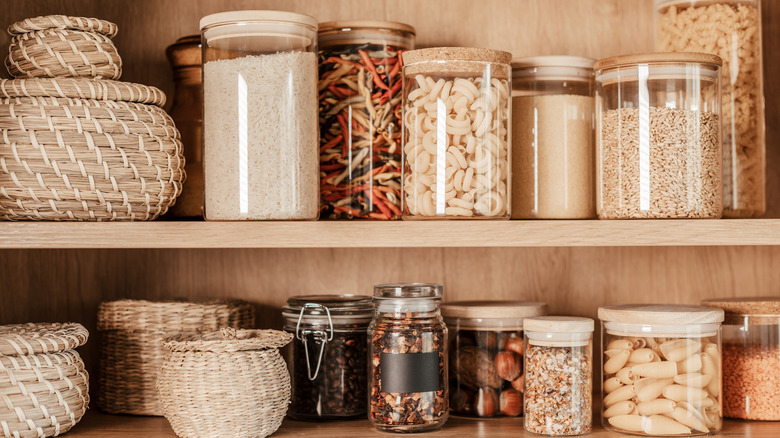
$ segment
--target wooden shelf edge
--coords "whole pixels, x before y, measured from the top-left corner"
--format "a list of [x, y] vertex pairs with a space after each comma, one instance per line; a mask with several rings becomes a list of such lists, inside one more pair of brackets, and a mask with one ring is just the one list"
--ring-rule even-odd
[[384, 247], [563, 247], [594, 246], [780, 246], [780, 219], [754, 219], [750, 220], [645, 220], [605, 221], [593, 220], [571, 221], [432, 221], [382, 222], [336, 221], [300, 222], [219, 222], [169, 221], [122, 223], [19, 223], [7, 222], [0, 225], [0, 249], [160, 248], [361, 248]]

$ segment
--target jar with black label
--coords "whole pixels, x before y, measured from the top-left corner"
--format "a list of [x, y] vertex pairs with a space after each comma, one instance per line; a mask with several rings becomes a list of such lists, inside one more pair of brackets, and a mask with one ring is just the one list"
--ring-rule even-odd
[[366, 415], [367, 395], [367, 329], [372, 317], [372, 302], [370, 297], [355, 295], [312, 295], [291, 297], [282, 311], [284, 319], [284, 330], [295, 335], [288, 352], [288, 361], [292, 378], [291, 405], [287, 415], [297, 420], [316, 420], [362, 418]]
[[440, 305], [443, 287], [439, 284], [414, 283], [410, 284], [383, 284], [374, 287], [375, 314], [368, 331], [370, 360], [369, 367], [370, 388], [369, 403], [369, 421], [380, 430], [395, 432], [417, 432], [438, 429], [445, 423], [448, 417], [447, 351], [447, 330], [440, 312]]

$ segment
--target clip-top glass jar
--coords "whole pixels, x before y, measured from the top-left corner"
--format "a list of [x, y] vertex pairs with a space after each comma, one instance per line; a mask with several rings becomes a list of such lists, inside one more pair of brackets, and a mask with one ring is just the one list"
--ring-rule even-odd
[[722, 94], [722, 134], [724, 166], [724, 218], [747, 218], [764, 216], [766, 206], [765, 191], [765, 110], [764, 105], [761, 0], [656, 0], [658, 15], [657, 50], [680, 52], [705, 52], [720, 56], [723, 61], [721, 88]]
[[621, 305], [600, 307], [597, 314], [602, 322], [602, 344], [604, 351], [602, 358], [602, 423], [605, 428], [618, 432], [650, 436], [690, 436], [717, 433], [722, 428], [721, 367], [721, 323], [724, 318], [724, 311], [710, 307], [674, 305]]
[[368, 359], [367, 349], [368, 345], [367, 332], [368, 326], [373, 316], [373, 307], [371, 297], [354, 295], [311, 295], [291, 297], [283, 308], [284, 330], [295, 335], [289, 351], [288, 362], [292, 377], [291, 405], [287, 414], [293, 418], [303, 420], [338, 419], [357, 418], [366, 416]]
[[378, 21], [338, 21], [319, 24], [319, 76], [321, 184], [321, 219], [373, 219], [380, 220], [401, 219], [401, 103], [402, 98], [401, 56], [403, 52], [414, 48], [415, 28], [401, 23]]
[[540, 56], [512, 61], [512, 219], [583, 219], [596, 217], [595, 205], [594, 98], [595, 89], [592, 59], [573, 56]]
[[757, 297], [706, 300], [701, 304], [721, 308], [726, 312], [722, 330], [723, 344], [722, 360], [723, 364], [723, 415], [727, 417], [753, 420], [776, 421], [780, 420], [780, 404], [777, 399], [780, 394], [780, 297]]
[[522, 415], [523, 379], [523, 319], [546, 314], [546, 304], [537, 302], [487, 301], [465, 301], [448, 303], [442, 306], [442, 313], [449, 332], [449, 347], [450, 405], [453, 414], [478, 417], [517, 416]]
[[394, 432], [416, 432], [433, 430], [441, 427], [448, 420], [447, 341], [447, 330], [439, 310], [443, 288], [441, 284], [411, 283], [407, 284], [381, 284], [374, 287], [375, 314], [369, 329], [369, 380], [369, 421], [380, 430]]
[[719, 218], [722, 214], [722, 161], [720, 135], [719, 70], [722, 61], [715, 55], [691, 53], [655, 53], [621, 56], [599, 60], [595, 65], [597, 88], [596, 108], [597, 158], [597, 211], [599, 219], [660, 218]]
[[404, 219], [508, 219], [511, 211], [511, 106], [509, 81], [511, 77], [511, 54], [495, 50], [455, 47], [451, 48], [433, 48], [408, 51], [403, 54], [404, 97], [403, 112], [403, 147], [404, 159], [403, 192]]
[[203, 54], [205, 215], [207, 220], [315, 220], [319, 210], [319, 165], [317, 99], [317, 24], [315, 18], [295, 13], [276, 11], [234, 11], [209, 15], [201, 19]]

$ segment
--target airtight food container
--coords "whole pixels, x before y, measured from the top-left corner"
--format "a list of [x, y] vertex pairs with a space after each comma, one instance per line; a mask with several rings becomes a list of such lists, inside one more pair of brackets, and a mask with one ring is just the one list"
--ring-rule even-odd
[[602, 326], [602, 423], [605, 428], [618, 432], [650, 436], [694, 436], [720, 432], [722, 426], [721, 355], [721, 323], [724, 319], [724, 310], [702, 306], [663, 305], [623, 305], [600, 307], [598, 313]]

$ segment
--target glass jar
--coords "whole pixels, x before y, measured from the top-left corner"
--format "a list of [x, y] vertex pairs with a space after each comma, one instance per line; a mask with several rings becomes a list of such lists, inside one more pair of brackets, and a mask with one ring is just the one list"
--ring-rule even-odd
[[777, 401], [780, 390], [780, 297], [758, 297], [706, 300], [702, 304], [723, 309], [726, 313], [722, 329], [723, 345], [722, 357], [723, 367], [723, 415], [727, 417], [753, 420], [776, 421], [780, 420], [780, 406]]
[[409, 284], [383, 284], [374, 287], [375, 315], [369, 327], [369, 386], [369, 420], [378, 430], [394, 432], [416, 432], [433, 430], [441, 427], [448, 418], [447, 346], [447, 330], [439, 309], [443, 286], [439, 284], [413, 283]]
[[450, 407], [453, 414], [459, 415], [483, 417], [510, 416], [514, 417], [522, 415], [523, 379], [523, 319], [546, 314], [546, 304], [534, 302], [471, 301], [447, 303], [442, 306], [442, 312], [449, 334]]
[[372, 297], [353, 295], [312, 295], [291, 297], [283, 308], [284, 330], [296, 335], [288, 351], [288, 361], [292, 378], [291, 406], [288, 411], [289, 417], [301, 420], [312, 420], [365, 418], [367, 410], [367, 399], [368, 345], [367, 330], [373, 315]]
[[604, 351], [602, 359], [602, 423], [605, 428], [618, 432], [650, 436], [690, 436], [717, 433], [722, 428], [721, 395], [721, 323], [724, 318], [723, 310], [700, 306], [664, 305], [624, 305], [599, 307], [598, 313], [602, 324], [602, 344]]
[[318, 170], [319, 164], [317, 102], [317, 24], [315, 19], [306, 15], [277, 11], [235, 11], [208, 15], [200, 21], [203, 46], [204, 139], [205, 216], [207, 220], [313, 220], [317, 218], [319, 205]]
[[601, 60], [595, 64], [597, 88], [597, 209], [599, 219], [658, 218], [719, 218], [722, 214], [722, 161], [720, 137], [719, 58], [715, 55], [687, 53], [657, 53], [614, 57]]
[[528, 318], [524, 321], [525, 337], [525, 385], [524, 426], [527, 431], [540, 434], [555, 436], [579, 435], [591, 432], [592, 414], [593, 340], [594, 320], [587, 318], [554, 316]]
[[512, 61], [512, 219], [586, 219], [596, 217], [595, 205], [594, 98], [595, 89], [592, 59], [573, 56], [541, 56]]
[[404, 219], [508, 219], [511, 211], [511, 147], [510, 122], [511, 106], [509, 80], [511, 76], [511, 54], [492, 49], [456, 48], [434, 48], [409, 51], [403, 54], [404, 97], [403, 112], [403, 149], [404, 159], [403, 192]]
[[401, 54], [414, 47], [415, 32], [413, 27], [401, 23], [377, 21], [338, 21], [319, 24], [319, 82], [321, 219], [366, 219], [389, 220], [401, 217]]
[[203, 106], [201, 40], [199, 34], [180, 38], [166, 49], [166, 54], [173, 70], [175, 89], [169, 113], [181, 135], [186, 164], [187, 179], [176, 202], [169, 211], [169, 216], [183, 218], [203, 218], [203, 167], [202, 158]]
[[658, 14], [657, 25], [657, 49], [664, 51], [687, 52], [705, 52], [720, 56], [723, 61], [721, 87], [724, 190], [724, 218], [746, 218], [763, 216], [766, 208], [765, 184], [766, 162], [765, 120], [763, 82], [763, 64], [761, 2], [757, 0], [656, 0]]

